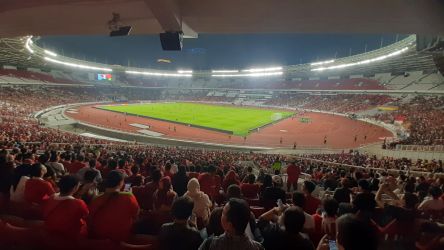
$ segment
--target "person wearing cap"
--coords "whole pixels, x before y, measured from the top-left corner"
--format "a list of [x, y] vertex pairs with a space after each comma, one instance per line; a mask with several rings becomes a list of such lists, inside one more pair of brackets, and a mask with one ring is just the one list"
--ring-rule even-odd
[[284, 190], [282, 188], [282, 184], [283, 182], [281, 177], [275, 174], [272, 178], [272, 186], [266, 188], [263, 194], [263, 204], [266, 209], [270, 209], [276, 206], [276, 203], [280, 198], [283, 203], [287, 202], [286, 201], [286, 194]]

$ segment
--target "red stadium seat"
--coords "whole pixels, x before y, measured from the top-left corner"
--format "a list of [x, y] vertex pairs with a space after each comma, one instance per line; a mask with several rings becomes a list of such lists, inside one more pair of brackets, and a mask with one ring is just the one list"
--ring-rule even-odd
[[123, 250], [140, 249], [147, 250], [151, 250], [154, 249], [150, 247], [153, 245], [149, 244], [139, 245], [130, 244], [125, 242], [121, 242], [120, 245], [119, 249]]
[[97, 250], [101, 249], [112, 250], [117, 250], [119, 249], [119, 245], [115, 243], [110, 240], [86, 239], [82, 238], [77, 242], [76, 249], [87, 250]]
[[120, 247], [122, 249], [147, 249], [152, 250], [159, 249], [159, 244], [158, 240], [156, 236], [148, 235], [144, 235], [136, 234], [138, 235], [133, 235], [129, 240], [125, 242], [121, 242]]
[[23, 202], [14, 202], [10, 201], [8, 205], [8, 214], [15, 215], [21, 217], [25, 219], [34, 220], [39, 220], [43, 218], [42, 214], [41, 207], [38, 205], [31, 204]]
[[259, 198], [253, 199], [247, 198], [245, 199], [250, 206], [261, 206], [261, 202]]
[[156, 235], [159, 231], [161, 227], [164, 223], [172, 222], [174, 220], [169, 212], [148, 211], [144, 211], [141, 215], [140, 213], [139, 219], [135, 224], [134, 228], [135, 232], [139, 234], [147, 234]]
[[[35, 247], [40, 245], [40, 239], [38, 234], [31, 228], [20, 227], [14, 226], [8, 223], [5, 223], [4, 230], [2, 237], [2, 245], [12, 248], [16, 247], [17, 248]], [[4, 248], [7, 249], [9, 248]]]
[[0, 219], [5, 223], [7, 223], [14, 226], [21, 227], [27, 227], [26, 224], [25, 220], [23, 218], [13, 215], [3, 214], [5, 215], [0, 215]]

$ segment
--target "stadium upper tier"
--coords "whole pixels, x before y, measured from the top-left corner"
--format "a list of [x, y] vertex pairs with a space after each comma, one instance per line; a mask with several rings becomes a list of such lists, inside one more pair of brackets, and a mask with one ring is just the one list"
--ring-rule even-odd
[[[437, 70], [431, 54], [427, 52], [417, 52], [416, 47], [416, 36], [412, 35], [400, 41], [379, 49], [347, 57], [297, 65], [277, 66], [263, 68], [195, 71], [190, 69], [173, 71], [150, 68], [138, 68], [104, 64], [71, 58], [57, 54], [57, 51], [49, 51], [40, 47], [34, 42], [32, 37], [10, 38], [0, 39], [0, 63], [6, 69], [14, 68], [32, 71], [32, 73], [15, 73], [11, 71], [0, 72], [3, 77], [0, 81], [8, 82], [7, 76], [12, 83], [18, 83], [11, 78], [29, 79], [44, 83], [73, 83], [110, 84], [118, 86], [193, 88], [282, 89], [319, 90], [382, 90], [386, 89], [405, 90], [441, 90], [444, 79]], [[112, 74], [112, 80], [97, 82], [97, 74]]]

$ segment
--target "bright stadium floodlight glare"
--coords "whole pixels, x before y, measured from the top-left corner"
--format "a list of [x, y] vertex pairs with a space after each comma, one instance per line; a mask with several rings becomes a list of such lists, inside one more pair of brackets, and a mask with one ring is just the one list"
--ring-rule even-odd
[[323, 61], [311, 63], [310, 65], [313, 66], [328, 64], [335, 62], [335, 60], [326, 60], [328, 61]]
[[311, 71], [320, 71], [334, 69], [340, 69], [349, 67], [359, 65], [370, 63], [377, 61], [385, 60], [385, 59], [399, 55], [403, 53], [408, 50], [408, 47], [405, 47], [401, 49], [385, 55], [369, 59], [361, 61], [350, 63], [335, 65], [327, 67], [323, 67], [311, 69]]
[[266, 68], [254, 68], [243, 70], [241, 71], [244, 72], [262, 72], [277, 71], [281, 71], [282, 69], [282, 67], [270, 67]]
[[57, 54], [53, 52], [48, 50], [44, 50], [44, 53], [51, 56], [56, 57], [57, 55]]
[[153, 76], [165, 76], [170, 77], [168, 76], [175, 77], [192, 77], [192, 74], [182, 73], [167, 73], [153, 72], [149, 72], [131, 71], [125, 71], [125, 73], [130, 74], [142, 75]]
[[194, 72], [191, 70], [178, 70], [177, 72], [181, 74], [190, 74]]
[[25, 47], [29, 52], [33, 54], [34, 52], [34, 51], [30, 46], [30, 44], [33, 44], [32, 40], [32, 36], [28, 37], [28, 38], [25, 43]]
[[45, 60], [48, 61], [58, 64], [64, 65], [66, 66], [78, 68], [85, 69], [95, 70], [111, 72], [113, 70], [109, 68], [107, 68], [97, 67], [80, 64], [71, 63], [67, 62], [61, 61], [47, 57], [44, 57]]
[[240, 71], [238, 70], [212, 70], [212, 73], [237, 73]]
[[210, 76], [215, 77], [255, 77], [272, 76], [276, 76], [281, 75], [284, 73], [281, 71], [277, 72], [263, 72], [255, 73], [237, 74], [213, 74]]

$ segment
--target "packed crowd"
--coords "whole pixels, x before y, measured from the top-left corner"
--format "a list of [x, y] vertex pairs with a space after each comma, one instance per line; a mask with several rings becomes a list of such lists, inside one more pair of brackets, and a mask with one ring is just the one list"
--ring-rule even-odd
[[406, 172], [411, 171], [415, 171], [435, 173], [444, 173], [443, 164], [441, 160], [427, 160], [419, 159], [415, 161], [411, 159], [405, 158], [398, 158], [386, 157], [378, 158], [374, 155], [363, 154], [358, 151], [353, 151], [348, 153], [328, 154], [317, 154], [303, 155], [302, 157], [333, 163], [344, 164], [348, 165], [361, 167], [366, 168], [372, 168], [396, 170], [400, 170]]
[[[63, 151], [49, 150], [39, 154], [31, 147], [23, 145], [0, 152], [0, 190], [1, 194], [0, 243], [8, 247], [30, 245], [37, 249], [78, 249], [100, 243], [108, 249], [138, 247], [149, 249], [270, 249], [390, 249], [414, 249], [418, 246], [442, 250], [444, 233], [442, 225], [444, 210], [444, 178], [432, 175], [415, 178], [407, 173], [394, 175], [382, 170], [377, 171], [365, 168], [332, 167], [324, 163], [264, 154], [146, 146], [110, 145], [106, 146], [78, 145], [65, 146]], [[331, 156], [327, 159], [345, 163], [363, 164], [372, 161], [360, 156]], [[23, 233], [20, 241], [14, 241], [17, 231]]]
[[53, 106], [70, 103], [93, 101], [101, 101], [101, 97], [82, 89], [72, 88], [23, 88], [19, 87], [15, 88], [5, 87], [0, 90], [0, 139], [3, 143], [28, 142], [62, 143], [82, 142], [99, 143], [106, 143], [105, 141], [93, 140], [73, 134], [47, 128], [40, 126], [38, 120], [32, 117], [32, 113], [42, 110], [48, 107]]
[[[37, 121], [30, 116], [33, 112], [52, 106], [68, 103], [107, 100], [112, 100], [118, 97], [123, 97], [127, 100], [174, 100], [222, 102], [234, 102], [234, 98], [215, 96], [207, 96], [207, 92], [203, 91], [198, 92], [186, 91], [139, 91], [132, 89], [123, 89], [119, 90], [102, 88], [81, 88], [31, 87], [2, 87], [0, 94], [0, 117], [1, 121], [0, 128], [0, 139], [27, 141], [71, 142], [76, 141], [82, 142], [83, 138], [65, 133], [40, 127]], [[391, 103], [390, 105], [398, 106], [399, 110], [392, 112], [381, 112], [371, 117], [392, 124], [402, 118], [404, 127], [408, 130], [409, 136], [392, 145], [388, 144], [387, 147], [393, 147], [397, 144], [432, 145], [444, 145], [444, 116], [443, 112], [444, 102], [444, 97], [430, 97], [418, 96], [404, 103], [402, 99], [396, 99], [383, 95], [347, 95], [343, 94], [331, 95], [285, 94], [281, 94], [263, 103], [268, 105], [294, 107], [344, 113], [354, 113], [367, 110], [384, 104]]]
[[281, 94], [281, 95], [266, 102], [267, 105], [286, 106], [308, 109], [314, 109], [318, 110], [342, 113], [352, 113], [367, 110], [392, 101], [391, 97], [384, 95], [348, 95], [344, 94], [330, 95], [318, 95], [296, 94]]
[[401, 120], [409, 130], [409, 137], [398, 143], [404, 144], [425, 145], [444, 145], [444, 97], [433, 97], [415, 96], [413, 99], [406, 103], [398, 105], [399, 110], [392, 112], [388, 112], [376, 115], [375, 118], [388, 123], [394, 123], [397, 118]]

